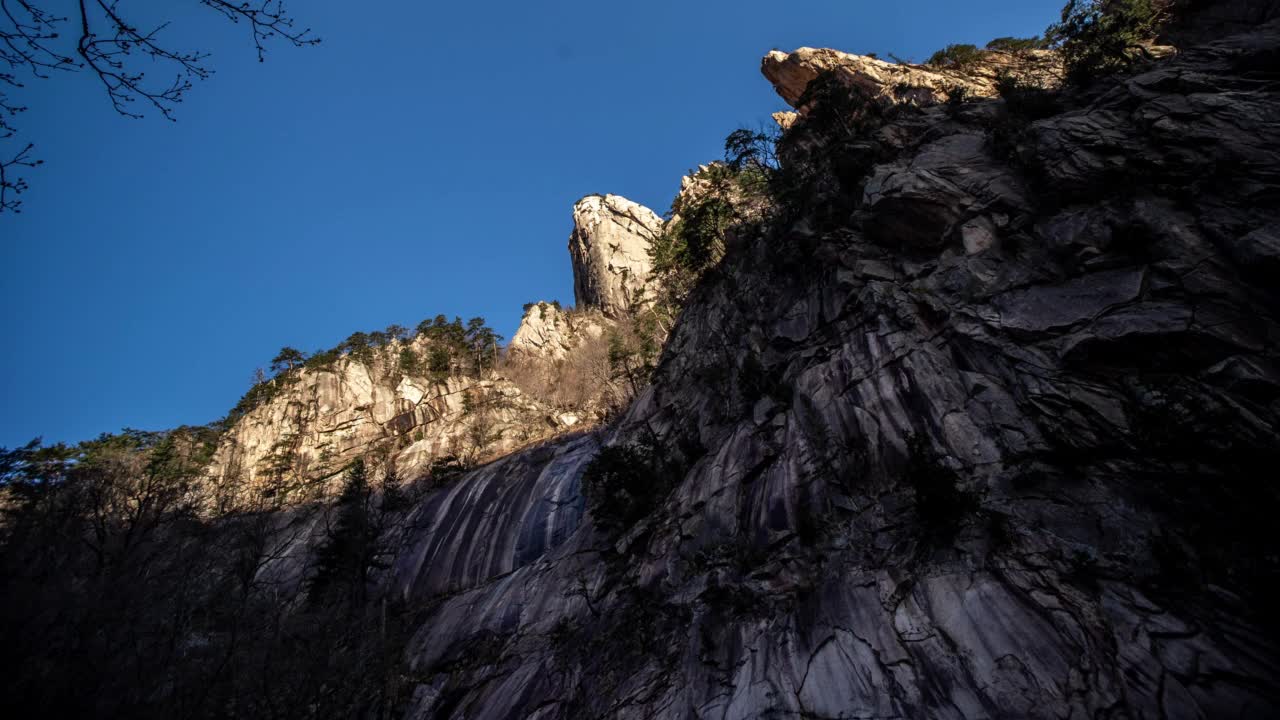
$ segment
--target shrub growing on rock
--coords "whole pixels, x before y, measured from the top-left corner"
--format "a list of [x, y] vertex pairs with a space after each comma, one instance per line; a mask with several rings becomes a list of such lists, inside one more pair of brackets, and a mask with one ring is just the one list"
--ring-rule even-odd
[[671, 486], [673, 473], [652, 445], [620, 445], [603, 448], [585, 469], [582, 480], [583, 491], [595, 519], [603, 527], [614, 529], [625, 529], [654, 511]]
[[1049, 46], [1049, 42], [1039, 36], [1034, 36], [1029, 38], [1002, 37], [991, 40], [985, 47], [989, 50], [1016, 53], [1030, 50], [1045, 49]]
[[1088, 85], [1102, 76], [1126, 69], [1145, 56], [1144, 48], [1151, 42], [1167, 17], [1167, 2], [1163, 0], [1070, 0], [1062, 10], [1061, 21], [1049, 27], [1045, 34], [1052, 46], [1061, 51], [1069, 80], [1080, 85]]
[[1007, 110], [1011, 115], [1027, 120], [1039, 120], [1053, 115], [1060, 111], [1055, 92], [1025, 83], [1012, 73], [1004, 72], [997, 77], [996, 87], [999, 95], [1005, 102]]
[[908, 438], [907, 449], [908, 455], [903, 477], [914, 490], [916, 513], [925, 535], [935, 543], [947, 542], [954, 538], [964, 521], [978, 509], [978, 499], [974, 494], [959, 488], [959, 474], [945, 465], [923, 436], [914, 435]]
[[958, 70], [963, 70], [977, 63], [982, 57], [982, 50], [971, 44], [951, 44], [933, 54], [925, 63], [930, 66]]
[[420, 362], [417, 353], [410, 347], [405, 347], [401, 349], [399, 356], [399, 363], [400, 371], [406, 375], [413, 376], [417, 376], [420, 372]]

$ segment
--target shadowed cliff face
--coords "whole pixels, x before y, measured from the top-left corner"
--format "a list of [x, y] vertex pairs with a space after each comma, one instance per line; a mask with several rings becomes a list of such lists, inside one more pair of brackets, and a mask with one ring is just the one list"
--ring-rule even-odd
[[[1280, 32], [1275, 25], [1206, 46], [1109, 86], [1062, 99], [1067, 111], [1011, 129], [1000, 102], [923, 109], [891, 124], [892, 153], [858, 182], [854, 217], [833, 226], [800, 221], [767, 238], [743, 238], [694, 293], [649, 390], [600, 439], [572, 438], [492, 465], [427, 498], [414, 514], [412, 538], [387, 581], [404, 597], [433, 600], [405, 654], [413, 684], [407, 718], [753, 717], [1274, 717], [1280, 705], [1276, 636], [1266, 612], [1276, 599], [1275, 487], [1280, 401], [1277, 306], [1280, 110], [1274, 63]], [[578, 477], [597, 444], [655, 443], [678, 470], [660, 507], [631, 527], [611, 532], [579, 514]]]
[[592, 458], [599, 446], [595, 436], [568, 437], [546, 447], [521, 452], [485, 467], [452, 486], [428, 497], [406, 518], [404, 542], [409, 549], [397, 557], [393, 580], [403, 597], [433, 596], [466, 590], [521, 568], [555, 550], [578, 528], [584, 508], [578, 481], [584, 464]]

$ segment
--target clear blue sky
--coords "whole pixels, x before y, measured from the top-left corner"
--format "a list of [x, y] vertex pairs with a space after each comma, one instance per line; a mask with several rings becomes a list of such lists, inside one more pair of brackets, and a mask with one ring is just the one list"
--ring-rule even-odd
[[324, 38], [319, 48], [273, 48], [265, 64], [257, 63], [245, 33], [189, 0], [171, 0], [175, 43], [211, 50], [217, 75], [193, 89], [173, 124], [154, 116], [136, 122], [115, 116], [92, 77], [81, 75], [30, 84], [19, 125], [47, 164], [32, 172], [23, 215], [1, 215], [0, 445], [12, 447], [33, 437], [72, 441], [127, 427], [154, 429], [209, 422], [225, 414], [282, 344], [309, 350], [333, 346], [351, 333], [436, 315], [484, 316], [508, 338], [518, 325], [522, 303], [541, 299], [573, 302], [567, 247], [573, 201], [588, 193], [617, 193], [664, 212], [686, 169], [719, 156], [724, 136], [738, 125], [763, 123], [783, 105], [757, 71], [764, 52], [807, 45], [920, 59], [949, 42], [983, 43], [997, 36], [1037, 34], [1055, 18], [1063, 0], [919, 0], [909, 3], [841, 0], [652, 0], [630, 3], [583, 1], [461, 3], [294, 1], [291, 10]]

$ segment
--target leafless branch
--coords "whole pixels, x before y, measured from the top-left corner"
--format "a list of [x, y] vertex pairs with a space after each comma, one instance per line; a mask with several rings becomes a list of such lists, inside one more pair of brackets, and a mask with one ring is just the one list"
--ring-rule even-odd
[[20, 212], [21, 202], [16, 196], [22, 194], [28, 187], [26, 180], [20, 177], [11, 177], [14, 168], [20, 167], [33, 168], [43, 163], [43, 160], [32, 160], [29, 155], [33, 145], [29, 143], [19, 152], [9, 160], [0, 160], [0, 213], [7, 211]]
[[[98, 75], [115, 110], [126, 117], [141, 118], [143, 113], [130, 110], [131, 104], [141, 100], [150, 105], [167, 119], [173, 120], [174, 106], [182, 101], [184, 95], [192, 86], [192, 79], [207, 79], [212, 72], [202, 64], [209, 54], [198, 52], [174, 52], [158, 45], [156, 39], [167, 23], [145, 32], [125, 21], [118, 11], [118, 0], [79, 0], [81, 33], [76, 50], [86, 66]], [[176, 71], [173, 81], [156, 85], [149, 83], [145, 71], [131, 69], [130, 61], [135, 54], [160, 63], [167, 63]], [[98, 34], [97, 25], [104, 22], [109, 28], [106, 33]]]
[[[205, 63], [211, 55], [202, 51], [184, 51], [167, 46], [160, 38], [168, 23], [162, 23], [144, 30], [121, 9], [121, 0], [76, 0], [78, 32], [73, 53], [59, 50], [59, 26], [69, 20], [41, 8], [49, 0], [0, 0], [0, 141], [15, 136], [13, 118], [27, 108], [11, 98], [12, 92], [24, 87], [23, 76], [46, 80], [56, 71], [91, 70], [99, 78], [114, 109], [125, 117], [140, 118], [148, 108], [170, 120], [195, 81], [207, 79], [213, 72]], [[264, 61], [267, 44], [273, 40], [301, 47], [320, 43], [309, 29], [297, 29], [282, 0], [196, 0], [231, 22], [248, 24], [259, 60]], [[19, 210], [20, 202], [13, 198], [28, 187], [24, 179], [12, 176], [16, 168], [40, 165], [28, 157], [33, 145], [29, 144], [12, 159], [0, 164], [0, 213]], [[164, 67], [159, 79], [140, 67]]]
[[314, 36], [310, 28], [299, 31], [295, 30], [294, 21], [287, 13], [283, 0], [262, 0], [256, 3], [244, 2], [237, 3], [224, 0], [200, 0], [201, 4], [211, 8], [236, 24], [243, 20], [249, 24], [260, 62], [265, 59], [265, 43], [274, 37], [279, 37], [297, 47], [320, 44], [320, 39]]

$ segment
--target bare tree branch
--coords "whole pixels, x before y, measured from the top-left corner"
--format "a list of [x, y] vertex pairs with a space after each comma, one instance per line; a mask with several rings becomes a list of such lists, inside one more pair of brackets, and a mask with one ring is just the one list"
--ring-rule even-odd
[[21, 201], [16, 198], [29, 187], [26, 180], [20, 177], [10, 178], [13, 168], [22, 167], [33, 168], [43, 163], [43, 160], [31, 160], [29, 154], [34, 145], [28, 144], [10, 160], [0, 160], [0, 214], [6, 211], [20, 212]]
[[222, 0], [200, 0], [200, 3], [215, 10], [234, 23], [238, 23], [243, 20], [249, 23], [260, 62], [265, 59], [265, 43], [273, 37], [280, 37], [297, 47], [320, 44], [320, 39], [314, 36], [310, 28], [300, 31], [294, 31], [294, 20], [287, 14], [283, 0], [263, 0], [255, 5], [248, 2], [235, 3]]
[[[13, 118], [28, 108], [12, 99], [12, 92], [24, 88], [23, 76], [49, 80], [55, 72], [89, 70], [98, 76], [115, 111], [129, 118], [142, 118], [147, 107], [169, 120], [195, 81], [209, 78], [213, 72], [206, 64], [208, 52], [179, 50], [166, 45], [160, 37], [168, 22], [144, 29], [129, 19], [119, 0], [76, 0], [77, 31], [73, 53], [58, 49], [63, 40], [57, 29], [68, 20], [40, 7], [49, 0], [0, 0], [0, 142], [16, 135]], [[282, 0], [196, 0], [233, 23], [248, 25], [260, 63], [264, 60], [268, 43], [274, 41], [301, 47], [320, 43], [309, 29], [297, 29]], [[10, 160], [0, 162], [0, 214], [19, 211], [21, 203], [16, 196], [27, 189], [26, 179], [13, 175], [17, 168], [32, 168], [42, 163], [30, 159], [31, 143]], [[161, 67], [160, 80], [142, 67]]]

